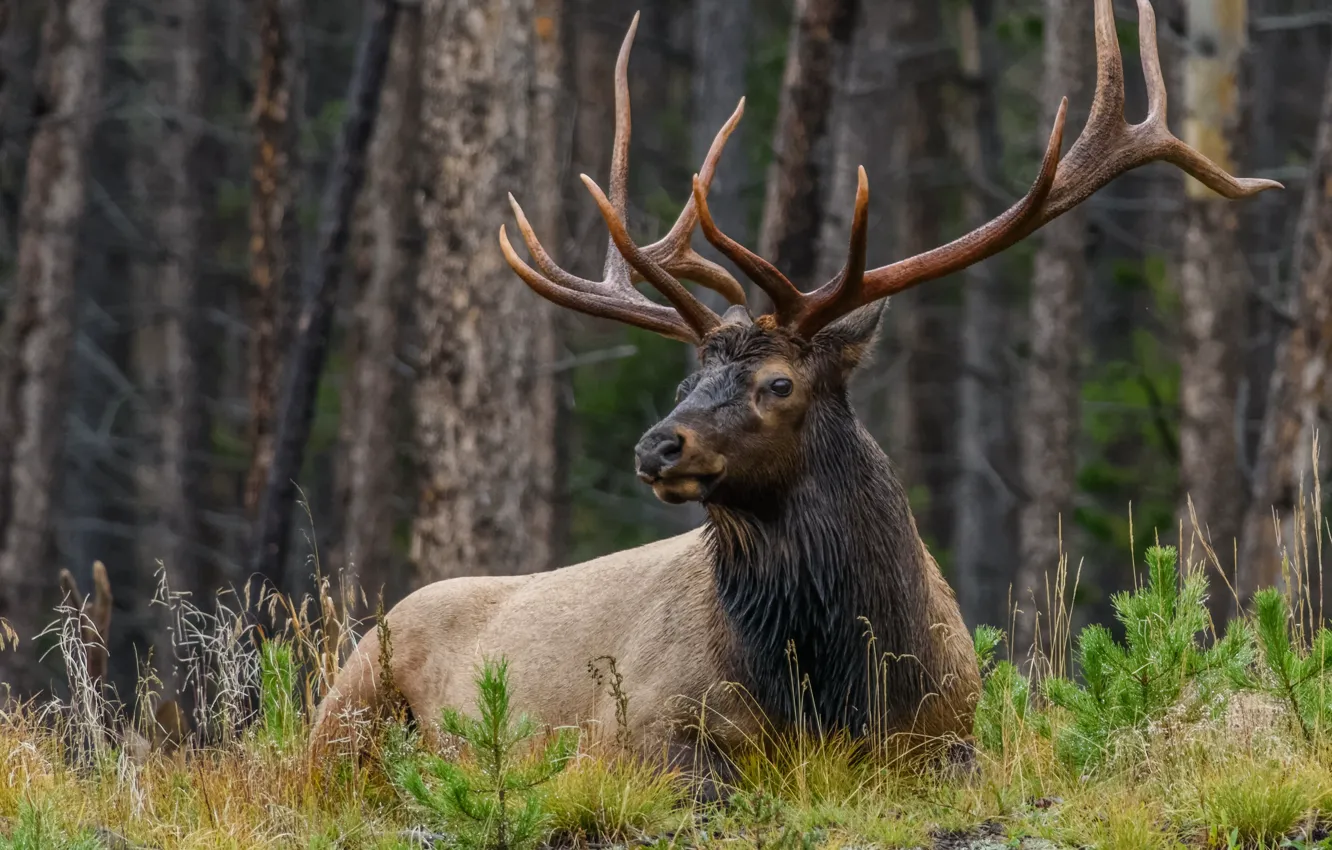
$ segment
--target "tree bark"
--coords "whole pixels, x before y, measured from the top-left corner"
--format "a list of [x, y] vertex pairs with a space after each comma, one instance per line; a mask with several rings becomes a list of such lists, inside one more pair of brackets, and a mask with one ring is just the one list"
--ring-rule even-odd
[[[692, 107], [690, 137], [690, 168], [697, 169], [701, 165], [717, 132], [730, 117], [746, 90], [746, 74], [750, 47], [748, 30], [751, 11], [751, 0], [694, 0]], [[736, 148], [717, 171], [708, 193], [708, 206], [720, 229], [743, 244], [752, 244], [743, 195], [749, 172], [741, 137], [743, 122], [732, 142]], [[725, 307], [724, 300], [710, 291], [699, 288], [698, 294], [714, 307]], [[700, 251], [719, 263], [727, 261], [710, 245], [700, 245]]]
[[[1013, 587], [1013, 603], [1024, 612], [1017, 619], [1012, 645], [1015, 658], [1024, 656], [1035, 642], [1037, 609], [1046, 603], [1046, 576], [1053, 578], [1071, 524], [1076, 475], [1083, 291], [1088, 274], [1085, 252], [1086, 212], [1078, 207], [1042, 229], [1033, 269], [1030, 314], [1030, 352], [1023, 391], [1020, 454], [1025, 500], [1019, 510], [1019, 563]], [[1061, 97], [1068, 96], [1071, 108], [1086, 113], [1090, 88], [1086, 83], [1091, 46], [1090, 8], [1074, 0], [1045, 0], [1044, 76], [1041, 87], [1042, 129], [1052, 126]], [[1081, 126], [1081, 118], [1069, 116], [1068, 126]]]
[[[1008, 371], [1010, 318], [1006, 289], [997, 258], [972, 267], [965, 273], [960, 337], [963, 364], [958, 383], [956, 514], [952, 538], [953, 580], [964, 616], [969, 624], [1007, 622], [1006, 612], [1001, 607], [1006, 595], [1006, 583], [1018, 561], [1015, 510], [1017, 501], [1009, 486], [1014, 437], [1007, 398], [1012, 382]], [[1002, 142], [998, 126], [997, 75], [993, 25], [993, 0], [973, 0], [959, 11], [962, 69], [971, 95], [962, 105], [958, 136], [964, 167], [970, 177], [963, 201], [966, 228], [978, 227], [1001, 212], [987, 188], [997, 183], [1001, 174]]]
[[[767, 189], [757, 251], [800, 287], [807, 288], [813, 284], [823, 212], [823, 198], [820, 191], [828, 159], [826, 136], [838, 66], [848, 52], [855, 14], [854, 0], [797, 0], [789, 41], [773, 147], [774, 156], [766, 181]], [[770, 306], [762, 291], [751, 286], [749, 300], [756, 313]]]
[[14, 291], [0, 331], [0, 618], [8, 619], [23, 641], [17, 649], [0, 655], [0, 679], [18, 696], [43, 686], [33, 639], [44, 623], [55, 592], [55, 571], [50, 561], [50, 522], [63, 434], [66, 387], [73, 331], [78, 226], [84, 210], [88, 145], [100, 106], [104, 48], [105, 0], [51, 0], [43, 27], [37, 80], [43, 108], [29, 152]]
[[400, 319], [419, 259], [420, 229], [415, 199], [418, 182], [416, 163], [420, 162], [421, 50], [420, 7], [407, 6], [398, 13], [403, 17], [395, 31], [376, 129], [370, 149], [367, 180], [361, 201], [363, 208], [355, 308], [352, 319], [358, 352], [352, 371], [349, 395], [355, 401], [345, 412], [347, 427], [344, 450], [347, 501], [344, 514], [343, 580], [349, 589], [362, 588], [371, 606], [391, 580], [393, 516], [391, 494], [399, 488], [396, 419], [393, 415], [406, 391], [398, 365], [402, 339]]
[[[37, 0], [0, 0], [0, 261], [4, 268], [12, 268], [15, 260], [24, 169], [33, 125], [34, 67], [37, 35], [41, 29], [42, 3]], [[9, 285], [7, 281], [0, 284], [0, 316]]]
[[[1179, 444], [1182, 499], [1191, 498], [1200, 527], [1194, 530], [1186, 500], [1179, 508], [1186, 539], [1196, 532], [1209, 541], [1229, 573], [1246, 503], [1245, 484], [1241, 470], [1237, 404], [1242, 373], [1248, 269], [1238, 234], [1238, 208], [1189, 177], [1185, 179], [1185, 234], [1176, 277], [1182, 307], [1180, 368], [1181, 418]], [[1186, 60], [1184, 141], [1230, 172], [1235, 173], [1235, 147], [1240, 127], [1239, 69], [1247, 34], [1247, 0], [1190, 0], [1187, 4], [1189, 54]], [[1212, 593], [1213, 617], [1222, 616], [1234, 605], [1225, 592]]]
[[160, 555], [177, 587], [192, 587], [197, 604], [205, 604], [224, 582], [210, 558], [200, 557], [201, 529], [199, 501], [203, 477], [201, 465], [207, 432], [200, 386], [201, 311], [199, 277], [205, 171], [200, 161], [205, 91], [205, 62], [208, 49], [206, 0], [177, 0], [171, 20], [176, 25], [167, 31], [174, 68], [174, 92], [169, 102], [176, 116], [167, 122], [160, 163], [169, 187], [164, 203], [158, 207], [157, 234], [164, 253], [157, 275], [162, 310], [166, 387], [165, 406], [160, 415], [161, 461], [156, 508], [165, 533], [165, 547]]
[[[1323, 94], [1321, 117], [1294, 240], [1292, 314], [1296, 322], [1278, 340], [1276, 367], [1271, 379], [1257, 456], [1251, 499], [1245, 515], [1240, 562], [1241, 596], [1246, 601], [1255, 590], [1282, 584], [1282, 553], [1297, 554], [1295, 513], [1302, 495], [1313, 493], [1315, 473], [1324, 474], [1332, 446], [1328, 446], [1326, 406], [1329, 395], [1329, 371], [1332, 367], [1332, 244], [1332, 61], [1328, 64]], [[1323, 576], [1317, 575], [1310, 590], [1315, 600], [1326, 598]], [[1314, 436], [1319, 437], [1320, 469], [1313, 468]]]
[[297, 151], [299, 111], [295, 108], [297, 69], [294, 42], [297, 23], [293, 0], [260, 0], [258, 73], [252, 114], [256, 135], [251, 172], [250, 232], [250, 276], [251, 286], [249, 374], [251, 459], [245, 487], [245, 509], [254, 517], [273, 461], [276, 411], [282, 378], [282, 340], [289, 338], [285, 306], [297, 296], [300, 271], [300, 230], [297, 212]]
[[399, 4], [394, 0], [368, 0], [346, 101], [348, 105], [322, 195], [318, 222], [318, 244], [314, 262], [307, 266], [278, 409], [272, 462], [263, 492], [251, 560], [251, 572], [281, 591], [286, 585], [285, 570], [297, 478], [301, 471], [312, 422], [318, 387], [326, 360], [336, 292], [348, 244], [352, 211], [364, 180], [366, 156], [379, 105]]
[[426, 235], [417, 314], [423, 339], [415, 393], [416, 424], [421, 466], [421, 501], [413, 537], [413, 558], [423, 582], [457, 575], [526, 573], [552, 567], [556, 408], [555, 383], [549, 369], [554, 357], [554, 327], [551, 307], [515, 280], [495, 245], [497, 226], [511, 217], [505, 193], [533, 186], [533, 0], [428, 0], [425, 7], [424, 109], [426, 161], [431, 169], [423, 213]]
[[[888, 329], [905, 371], [905, 388], [892, 401], [893, 438], [891, 444], [894, 459], [909, 487], [928, 498], [914, 507], [922, 536], [930, 546], [942, 547], [952, 540], [957, 377], [956, 356], [958, 345], [955, 299], [947, 282], [938, 281], [895, 297]], [[942, 177], [949, 157], [943, 88], [951, 76], [953, 55], [944, 37], [940, 7], [936, 0], [904, 0], [889, 5], [892, 12], [891, 38], [898, 53], [892, 171], [902, 179], [896, 212], [897, 245], [902, 256], [917, 255], [940, 245], [947, 198]]]
[[876, 234], [866, 254], [870, 267], [890, 262], [893, 239], [890, 223], [901, 192], [900, 183], [883, 154], [884, 140], [893, 138], [898, 56], [892, 30], [894, 11], [889, 3], [858, 3], [846, 71], [838, 80], [830, 119], [829, 142], [831, 167], [825, 177], [826, 190], [814, 281], [826, 281], [838, 273], [846, 262], [858, 180], [858, 167], [864, 164], [872, 182], [870, 213], [870, 232]]

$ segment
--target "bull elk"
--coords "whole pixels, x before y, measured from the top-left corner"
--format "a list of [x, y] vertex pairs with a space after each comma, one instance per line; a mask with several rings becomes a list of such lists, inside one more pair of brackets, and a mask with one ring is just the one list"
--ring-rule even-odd
[[[1095, 0], [1098, 79], [1087, 126], [1061, 158], [1067, 98], [1059, 108], [1037, 178], [1026, 195], [1003, 214], [949, 244], [880, 268], [866, 269], [868, 182], [861, 167], [847, 260], [839, 275], [811, 292], [801, 292], [776, 268], [720, 231], [709, 214], [706, 196], [726, 140], [742, 115], [743, 101], [719, 133], [693, 181], [692, 197], [666, 237], [644, 248], [634, 241], [625, 224], [630, 123], [627, 64], [638, 19], [628, 30], [615, 71], [616, 119], [609, 194], [583, 176], [611, 234], [602, 281], [585, 280], [560, 268], [543, 248], [515, 200], [511, 204], [533, 265], [520, 258], [500, 226], [499, 245], [514, 272], [536, 293], [565, 308], [643, 328], [697, 346], [700, 368], [680, 385], [675, 410], [644, 435], [636, 447], [636, 473], [666, 503], [702, 502], [707, 522], [691, 533], [550, 572], [516, 577], [460, 578], [437, 582], [408, 595], [386, 615], [393, 651], [383, 663], [377, 633], [368, 634], [345, 664], [316, 717], [315, 746], [346, 740], [350, 717], [383, 701], [381, 662], [417, 719], [435, 719], [444, 707], [472, 704], [474, 668], [483, 657], [504, 655], [510, 660], [516, 702], [549, 723], [615, 722], [615, 706], [585, 673], [591, 658], [614, 657], [629, 697], [627, 731], [639, 749], [660, 752], [664, 744], [696, 748], [698, 707], [705, 704], [727, 722], [711, 725], [711, 740], [725, 750], [756, 731], [751, 698], [778, 729], [815, 714], [828, 727], [862, 731], [873, 713], [888, 731], [968, 738], [979, 684], [976, 657], [953, 594], [920, 538], [904, 491], [883, 451], [856, 419], [846, 393], [849, 377], [870, 351], [887, 297], [966, 268], [1017, 243], [1127, 171], [1157, 160], [1171, 163], [1228, 199], [1242, 198], [1281, 185], [1265, 179], [1236, 179], [1172, 135], [1166, 124], [1166, 96], [1151, 3], [1139, 0], [1141, 54], [1149, 112], [1139, 125], [1125, 121], [1123, 72], [1111, 0]], [[772, 300], [774, 312], [753, 318], [737, 280], [690, 247], [695, 227]], [[733, 305], [720, 317], [691, 294], [680, 279], [713, 289]], [[867, 672], [866, 635], [871, 632], [888, 663], [877, 678]], [[647, 281], [667, 303], [650, 300], [635, 287]], [[809, 680], [804, 690], [792, 684], [792, 667]]]

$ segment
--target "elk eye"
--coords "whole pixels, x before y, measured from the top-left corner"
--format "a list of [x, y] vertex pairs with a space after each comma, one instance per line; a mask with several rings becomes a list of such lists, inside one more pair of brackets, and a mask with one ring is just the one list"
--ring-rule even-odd
[[769, 383], [769, 388], [772, 393], [779, 397], [786, 397], [790, 395], [793, 390], [793, 385], [792, 381], [786, 378], [777, 378]]

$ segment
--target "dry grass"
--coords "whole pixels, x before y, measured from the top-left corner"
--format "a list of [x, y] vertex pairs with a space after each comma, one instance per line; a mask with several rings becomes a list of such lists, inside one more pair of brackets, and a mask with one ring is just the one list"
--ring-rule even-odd
[[[1077, 771], [1059, 757], [1053, 742], [1071, 718], [1040, 702], [1036, 717], [1005, 716], [999, 745], [977, 751], [974, 771], [945, 770], [859, 747], [847, 738], [804, 734], [772, 739], [736, 758], [731, 801], [723, 807], [698, 804], [682, 781], [617, 754], [608, 757], [584, 751], [542, 791], [549, 839], [555, 845], [651, 844], [660, 848], [705, 845], [803, 850], [808, 847], [958, 847], [983, 826], [985, 847], [1042, 839], [1057, 846], [1155, 850], [1179, 847], [1332, 849], [1332, 740], [1322, 733], [1306, 740], [1281, 702], [1237, 691], [1222, 710], [1203, 717], [1181, 711], [1154, 719], [1093, 772]], [[378, 733], [383, 746], [359, 763], [312, 764], [305, 745], [310, 714], [362, 625], [347, 621], [347, 599], [321, 580], [317, 596], [299, 601], [273, 597], [263, 600], [269, 638], [277, 638], [290, 656], [285, 677], [268, 671], [236, 600], [207, 614], [163, 584], [157, 598], [174, 624], [168, 671], [145, 666], [134, 710], [106, 701], [89, 680], [77, 611], [67, 609], [52, 630], [68, 671], [70, 699], [0, 711], [0, 849], [105, 847], [210, 848], [378, 848], [418, 846], [408, 834], [423, 818], [392, 780], [394, 759], [411, 758], [413, 743], [391, 727]], [[151, 717], [165, 677], [191, 693], [196, 741], [182, 752], [148, 754], [129, 744], [133, 731], [151, 739]], [[1321, 545], [1300, 543], [1289, 555], [1294, 640], [1307, 641], [1321, 621], [1321, 609], [1306, 589], [1321, 572]], [[1071, 615], [1064, 603], [1077, 581], [1062, 567], [1050, 584], [1052, 643], [1028, 668], [1057, 676], [1072, 663]], [[1307, 535], [1325, 526], [1316, 508], [1308, 508], [1293, 525]], [[1200, 541], [1201, 558], [1188, 563], [1220, 571], [1218, 555]]]

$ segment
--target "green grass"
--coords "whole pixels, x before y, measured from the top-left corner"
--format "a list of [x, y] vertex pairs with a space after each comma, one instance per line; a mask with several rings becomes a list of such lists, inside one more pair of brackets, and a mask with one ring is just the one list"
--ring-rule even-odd
[[[1332, 748], [1326, 695], [1332, 688], [1331, 637], [1301, 614], [1309, 605], [1267, 596], [1220, 640], [1210, 634], [1203, 607], [1206, 588], [1197, 565], [1176, 565], [1169, 550], [1151, 550], [1139, 590], [1116, 599], [1120, 630], [1086, 629], [1053, 655], [1076, 667], [1076, 679], [1046, 658], [1037, 681], [1023, 675], [1030, 665], [1003, 660], [1002, 634], [989, 628], [976, 632], [986, 682], [977, 713], [975, 770], [965, 772], [890, 756], [886, 746], [868, 758], [850, 737], [784, 736], [734, 758], [736, 779], [727, 805], [701, 805], [678, 776], [543, 727], [509, 709], [503, 663], [482, 670], [481, 703], [441, 719], [456, 736], [444, 752], [428, 753], [419, 738], [391, 724], [376, 729], [377, 748], [361, 760], [312, 763], [307, 750], [309, 707], [320, 695], [350, 632], [344, 623], [326, 631], [302, 612], [338, 610], [324, 595], [312, 605], [285, 604], [289, 625], [261, 651], [237, 649], [235, 621], [192, 619], [205, 666], [236, 665], [210, 685], [220, 693], [210, 747], [133, 759], [115, 743], [89, 750], [87, 721], [59, 706], [25, 706], [0, 715], [0, 848], [98, 848], [117, 835], [134, 848], [383, 848], [412, 846], [406, 831], [419, 828], [454, 837], [451, 847], [490, 847], [500, 833], [494, 819], [503, 816], [508, 845], [698, 847], [776, 849], [954, 846], [976, 835], [976, 846], [1102, 848], [1278, 848], [1332, 850]], [[247, 719], [245, 702], [226, 688], [249, 681], [259, 692]]]

